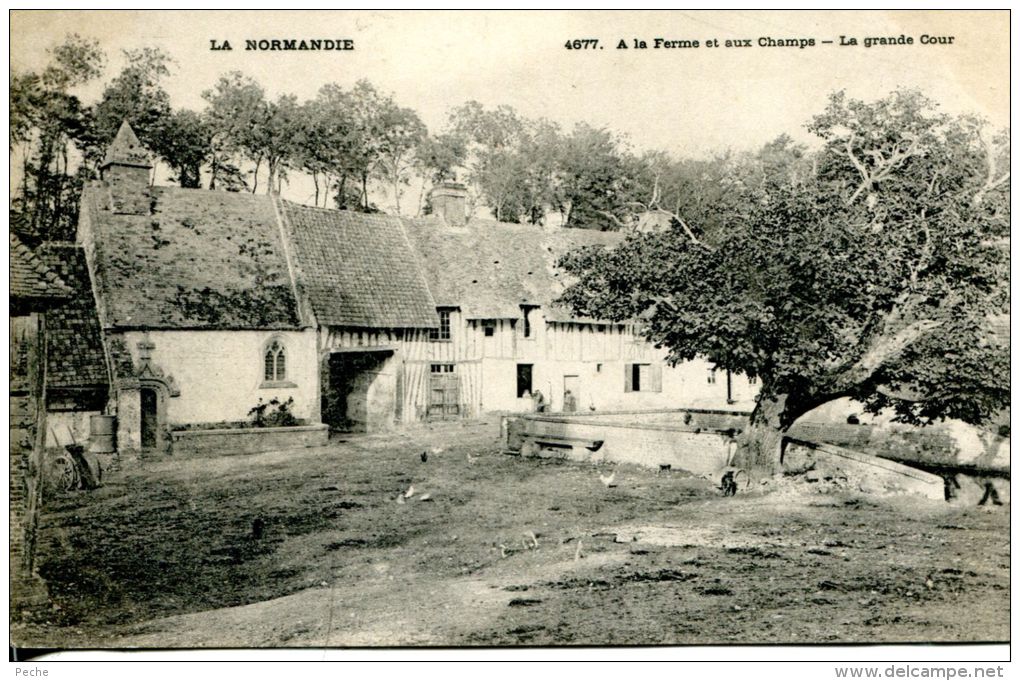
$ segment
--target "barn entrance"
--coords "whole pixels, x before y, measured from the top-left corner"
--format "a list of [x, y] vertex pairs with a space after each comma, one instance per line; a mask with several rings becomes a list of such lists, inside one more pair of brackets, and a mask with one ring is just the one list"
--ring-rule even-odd
[[430, 394], [427, 410], [427, 419], [432, 420], [456, 419], [460, 417], [459, 380], [456, 372], [456, 365], [448, 363], [430, 365]]
[[322, 398], [322, 419], [333, 430], [343, 432], [372, 432], [393, 427], [396, 409], [396, 373], [391, 365], [395, 353], [391, 350], [367, 350], [330, 353]]

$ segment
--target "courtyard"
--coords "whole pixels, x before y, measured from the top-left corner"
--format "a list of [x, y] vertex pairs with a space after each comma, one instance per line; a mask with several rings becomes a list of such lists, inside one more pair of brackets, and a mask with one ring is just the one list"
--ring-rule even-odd
[[[52, 600], [14, 628], [12, 641], [25, 647], [243, 647], [571, 645], [955, 642], [1009, 640], [1009, 509], [950, 504], [909, 496], [874, 496], [796, 479], [779, 479], [768, 488], [723, 498], [713, 481], [675, 472], [518, 457], [501, 454], [498, 418], [441, 423], [392, 433], [334, 437], [328, 446], [252, 455], [151, 458], [129, 463], [107, 476], [103, 488], [49, 498], [41, 528], [38, 563]], [[614, 487], [602, 482], [615, 469]]]

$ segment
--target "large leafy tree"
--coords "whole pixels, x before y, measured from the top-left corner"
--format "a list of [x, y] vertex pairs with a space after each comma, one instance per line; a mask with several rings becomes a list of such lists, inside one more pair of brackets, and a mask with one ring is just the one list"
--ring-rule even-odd
[[755, 157], [760, 172], [747, 174], [747, 164], [734, 166], [728, 202], [710, 230], [685, 221], [663, 231], [633, 234], [614, 250], [586, 249], [568, 255], [561, 263], [577, 280], [563, 296], [578, 314], [617, 320], [636, 319], [650, 340], [668, 349], [671, 362], [702, 356], [721, 368], [760, 378], [761, 390], [740, 450], [744, 465], [773, 471], [778, 463], [783, 435], [800, 415], [832, 399], [850, 396], [871, 410], [892, 409], [901, 420], [921, 424], [947, 416], [980, 423], [1008, 403], [1008, 353], [994, 339], [991, 320], [1008, 310], [1009, 175], [1004, 169], [1008, 153], [1006, 133], [990, 134], [979, 120], [939, 114], [934, 104], [916, 92], [899, 92], [871, 104], [837, 93], [808, 127], [823, 144], [810, 164], [786, 145], [768, 147]]

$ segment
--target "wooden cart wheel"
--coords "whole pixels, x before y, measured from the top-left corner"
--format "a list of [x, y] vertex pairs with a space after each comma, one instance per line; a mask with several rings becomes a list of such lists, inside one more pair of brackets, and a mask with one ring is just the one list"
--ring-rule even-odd
[[77, 469], [72, 459], [66, 455], [58, 455], [51, 460], [48, 472], [48, 477], [54, 489], [62, 491], [67, 491], [77, 489], [79, 485], [79, 477]]

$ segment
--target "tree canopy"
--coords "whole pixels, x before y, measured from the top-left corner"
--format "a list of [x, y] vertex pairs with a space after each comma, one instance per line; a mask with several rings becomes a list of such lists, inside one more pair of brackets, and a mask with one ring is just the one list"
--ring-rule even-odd
[[[204, 108], [197, 110], [174, 107], [165, 85], [178, 69], [171, 56], [156, 48], [123, 50], [123, 67], [107, 81], [97, 102], [83, 103], [74, 93], [77, 87], [101, 77], [105, 56], [95, 43], [73, 35], [51, 52], [51, 63], [40, 73], [12, 73], [11, 102], [12, 156], [18, 157], [24, 178], [13, 203], [12, 219], [28, 234], [66, 238], [76, 222], [77, 196], [84, 182], [96, 176], [107, 146], [124, 120], [128, 120], [143, 143], [169, 171], [169, 180], [183, 186], [229, 191], [278, 192], [296, 174], [310, 177], [315, 192], [306, 199], [319, 205], [366, 211], [385, 209], [415, 215], [427, 210], [426, 193], [435, 183], [456, 179], [468, 184], [471, 211], [486, 210], [501, 221], [542, 224], [552, 219], [567, 227], [616, 230], [640, 219], [650, 206], [688, 213], [693, 204], [714, 195], [703, 171], [719, 167], [715, 160], [699, 165], [660, 152], [633, 153], [624, 137], [580, 121], [568, 130], [549, 120], [527, 118], [509, 106], [486, 107], [474, 100], [452, 108], [443, 129], [429, 132], [417, 113], [364, 79], [348, 87], [329, 82], [305, 102], [288, 93], [268, 94], [257, 80], [239, 71], [224, 73], [202, 93]], [[415, 189], [417, 201], [406, 198]]]
[[668, 230], [632, 233], [616, 250], [590, 248], [567, 256], [561, 264], [577, 279], [562, 297], [579, 315], [617, 320], [637, 319], [648, 339], [668, 349], [671, 362], [703, 356], [720, 368], [761, 378], [761, 393], [744, 450], [750, 465], [775, 465], [781, 435], [801, 415], [835, 397], [860, 399], [869, 410], [892, 409], [900, 419], [918, 424], [949, 416], [979, 423], [1009, 403], [1008, 353], [993, 340], [992, 320], [1008, 310], [1009, 177], [1002, 169], [1008, 156], [1006, 133], [990, 134], [980, 120], [942, 115], [932, 102], [915, 92], [899, 92], [870, 104], [834, 93], [827, 108], [808, 125], [823, 147], [809, 158], [782, 140], [765, 148], [751, 161], [730, 162], [722, 182], [727, 195], [700, 224], [678, 217]]

